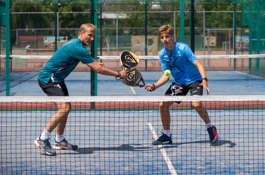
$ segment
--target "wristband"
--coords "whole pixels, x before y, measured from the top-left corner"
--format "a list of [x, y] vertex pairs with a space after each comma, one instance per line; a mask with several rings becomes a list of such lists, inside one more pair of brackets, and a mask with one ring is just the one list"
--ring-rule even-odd
[[202, 80], [206, 80], [208, 83], [208, 79], [206, 78], [202, 78]]
[[115, 76], [116, 81], [117, 80], [120, 80], [120, 76], [121, 76], [120, 72], [118, 70], [118, 76]]
[[118, 72], [118, 76], [115, 77], [120, 77], [121, 75], [119, 71]]
[[155, 84], [153, 84], [154, 88], [154, 89], [151, 90], [154, 91], [155, 91], [156, 87], [155, 89]]

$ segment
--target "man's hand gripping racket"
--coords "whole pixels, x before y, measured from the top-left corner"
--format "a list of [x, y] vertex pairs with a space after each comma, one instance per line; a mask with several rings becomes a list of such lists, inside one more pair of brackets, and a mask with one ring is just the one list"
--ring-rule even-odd
[[[121, 80], [123, 83], [129, 86], [138, 86], [143, 87], [145, 86], [145, 82], [140, 71], [136, 68], [139, 63], [139, 59], [136, 55], [129, 51], [123, 51], [120, 56], [120, 62], [122, 69], [128, 71], [125, 77], [122, 79]], [[142, 81], [142, 84], [140, 84], [140, 81]]]

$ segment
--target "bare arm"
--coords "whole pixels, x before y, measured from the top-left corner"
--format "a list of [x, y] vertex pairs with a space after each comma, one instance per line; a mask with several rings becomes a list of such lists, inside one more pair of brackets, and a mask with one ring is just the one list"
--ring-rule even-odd
[[[90, 63], [86, 65], [91, 68], [91, 69], [97, 73], [104, 75], [113, 76], [119, 76], [119, 73], [116, 71], [114, 71], [105, 67], [104, 64], [105, 63], [99, 62], [95, 60], [93, 63]], [[126, 71], [124, 70], [120, 72], [120, 77], [122, 78], [126, 76]]]
[[[206, 73], [206, 72], [203, 66], [200, 62], [201, 61], [197, 60], [193, 62], [193, 63], [198, 69], [202, 77], [203, 78], [207, 78]], [[202, 83], [200, 85], [204, 87], [207, 91], [207, 96], [210, 92], [210, 91], [208, 87], [208, 84], [206, 80], [202, 80]]]
[[145, 85], [144, 89], [146, 89], [148, 91], [152, 91], [156, 89], [157, 89], [162, 86], [166, 83], [168, 82], [169, 78], [169, 76], [165, 76], [164, 74], [164, 70], [163, 73], [160, 79], [154, 84], [153, 85], [149, 84]]

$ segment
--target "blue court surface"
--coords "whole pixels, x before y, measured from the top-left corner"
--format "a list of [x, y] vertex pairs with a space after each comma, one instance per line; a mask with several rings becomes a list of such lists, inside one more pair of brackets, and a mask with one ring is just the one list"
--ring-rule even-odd
[[[207, 76], [209, 80], [208, 84], [210, 89], [210, 95], [264, 95], [265, 89], [265, 81], [263, 78], [257, 77], [240, 72], [236, 71], [207, 71]], [[160, 88], [153, 92], [148, 92], [142, 88], [136, 87], [130, 87], [117, 80], [113, 77], [98, 75], [97, 88], [97, 95], [100, 96], [163, 96], [165, 92], [173, 80], [172, 75], [169, 82]], [[13, 96], [45, 96], [45, 95], [40, 88], [37, 81], [38, 72], [12, 72], [10, 76], [11, 81], [10, 82], [10, 95]], [[90, 83], [90, 72], [72, 72], [67, 78], [65, 82], [68, 88], [70, 96], [89, 96], [91, 84]], [[152, 84], [156, 82], [162, 75], [161, 71], [151, 71], [149, 72], [142, 72], [146, 84]], [[0, 96], [6, 96], [5, 87], [6, 89], [5, 81], [5, 77], [3, 74], [0, 78]]]
[[[1, 112], [1, 160], [0, 162], [2, 174], [97, 174], [101, 175], [108, 174], [136, 174], [163, 174], [167, 175], [174, 174], [256, 174], [264, 174], [265, 170], [264, 156], [265, 148], [265, 138], [259, 136], [264, 136], [265, 131], [264, 124], [264, 110], [226, 110], [222, 111], [216, 110], [208, 110], [209, 114], [218, 131], [219, 137], [219, 142], [213, 145], [209, 144], [209, 136], [203, 123], [195, 111], [195, 110], [172, 111], [172, 120], [171, 125], [173, 144], [160, 146], [152, 145], [152, 141], [159, 136], [162, 128], [158, 111], [71, 111], [65, 134], [66, 138], [72, 143], [78, 144], [79, 148], [75, 151], [65, 150], [56, 150], [57, 155], [52, 157], [43, 155], [40, 149], [34, 145], [34, 141], [42, 131], [54, 111], [9, 111]], [[51, 144], [53, 145], [55, 137], [55, 132], [53, 132]]]

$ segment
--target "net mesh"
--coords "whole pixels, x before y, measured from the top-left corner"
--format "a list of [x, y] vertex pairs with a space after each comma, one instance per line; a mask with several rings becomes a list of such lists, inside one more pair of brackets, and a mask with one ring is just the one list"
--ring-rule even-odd
[[[4, 97], [0, 99], [1, 143], [1, 174], [228, 174], [261, 174], [265, 171], [264, 160], [265, 143], [264, 136], [265, 132], [264, 128], [265, 96], [218, 96], [196, 97], [101, 97], [25, 97]], [[41, 133], [51, 117], [57, 111], [54, 102], [71, 102], [72, 110], [69, 115], [64, 134], [69, 143], [76, 144], [80, 147], [76, 150], [56, 150], [56, 157], [45, 156], [41, 150], [34, 145], [34, 141]], [[152, 145], [153, 141], [160, 137], [163, 130], [158, 103], [163, 101], [182, 101], [181, 105], [176, 103], [170, 107], [172, 144], [162, 145]], [[209, 136], [204, 123], [196, 111], [190, 104], [197, 101], [202, 101], [208, 112], [212, 123], [217, 129], [219, 139], [217, 143], [210, 144]], [[53, 146], [55, 138], [55, 129], [51, 136], [51, 145]]]

